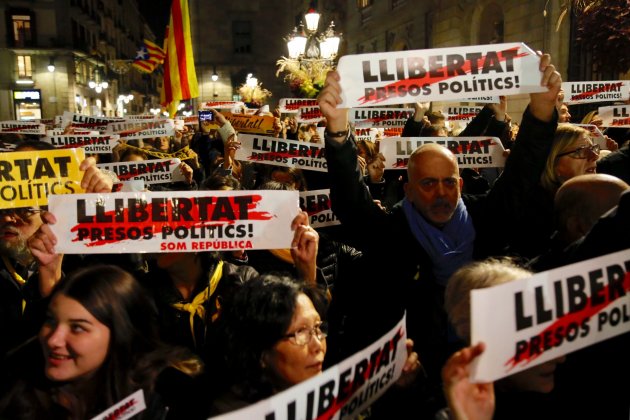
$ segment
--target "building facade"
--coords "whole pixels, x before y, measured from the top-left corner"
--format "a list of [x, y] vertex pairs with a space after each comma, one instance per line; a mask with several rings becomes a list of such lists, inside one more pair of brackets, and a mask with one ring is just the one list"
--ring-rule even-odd
[[[139, 73], [129, 66], [144, 38], [154, 39], [153, 33], [145, 23], [134, 0], [10, 0], [2, 2], [4, 17], [0, 22], [0, 32], [6, 35], [0, 38], [0, 120], [51, 118], [68, 110], [89, 115], [120, 115], [124, 113], [141, 113], [158, 104], [157, 75], [147, 76]], [[133, 99], [126, 104], [121, 95], [129, 100], [133, 94]]]

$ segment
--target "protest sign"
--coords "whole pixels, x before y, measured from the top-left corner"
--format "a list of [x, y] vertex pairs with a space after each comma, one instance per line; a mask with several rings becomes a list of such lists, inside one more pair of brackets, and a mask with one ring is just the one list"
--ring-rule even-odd
[[269, 134], [274, 134], [274, 126], [275, 118], [272, 116], [264, 116], [250, 115], [227, 113], [222, 113], [230, 122], [235, 130], [240, 133]]
[[123, 121], [123, 118], [113, 117], [101, 117], [87, 116], [85, 115], [72, 113], [68, 111], [63, 112], [61, 127], [65, 129], [69, 127], [76, 127], [90, 130], [105, 131], [107, 128], [107, 124], [112, 122]]
[[446, 147], [456, 156], [459, 168], [475, 168], [504, 167], [506, 159], [503, 155], [504, 149], [499, 139], [495, 137], [402, 137], [396, 138], [392, 137], [381, 141], [379, 151], [385, 156], [385, 169], [405, 169], [412, 152], [421, 145], [429, 143], [435, 143]]
[[536, 274], [528, 278], [513, 281], [493, 287], [473, 290], [471, 294], [471, 342], [476, 343], [483, 341], [487, 348], [472, 367], [472, 376], [475, 381], [488, 382], [516, 373], [620, 334], [630, 330], [630, 249]]
[[592, 142], [599, 145], [601, 149], [608, 149], [606, 140], [603, 134], [596, 125], [590, 124], [572, 124], [585, 129], [589, 131], [590, 137]]
[[148, 160], [124, 162], [97, 164], [97, 167], [113, 171], [118, 177], [120, 181], [139, 180], [143, 180], [145, 184], [154, 184], [175, 182], [185, 180], [180, 170], [181, 161], [178, 159], [159, 159], [157, 160]]
[[332, 212], [330, 199], [330, 189], [322, 189], [320, 190], [300, 191], [300, 208], [308, 213], [310, 225], [315, 228], [337, 225], [341, 224], [340, 223], [335, 214]]
[[5, 142], [1, 140], [0, 141], [0, 152], [9, 152], [14, 150], [17, 146], [17, 144], [15, 143]]
[[344, 108], [399, 104], [437, 100], [462, 99], [479, 96], [508, 95], [521, 93], [544, 92], [547, 88], [541, 86], [541, 73], [539, 69], [539, 57], [529, 47], [522, 43], [498, 44], [425, 50], [399, 51], [342, 56], [337, 67], [340, 78], [342, 103], [337, 107]]
[[257, 420], [332, 419], [353, 419], [380, 397], [384, 392], [398, 380], [407, 357], [406, 344], [405, 316], [397, 325], [371, 345], [318, 375], [273, 396], [243, 409], [231, 412], [212, 419], [219, 420], [252, 419]]
[[281, 113], [297, 113], [300, 107], [313, 107], [319, 105], [317, 99], [290, 98], [281, 98], [279, 102], [279, 109]]
[[404, 127], [407, 120], [414, 115], [414, 110], [410, 108], [352, 108], [349, 112], [349, 121], [353, 123], [356, 128], [383, 127]]
[[298, 112], [296, 119], [297, 123], [317, 123], [321, 121], [326, 120], [325, 119], [320, 110], [319, 106], [312, 106], [308, 107], [299, 107]]
[[358, 141], [362, 140], [369, 141], [373, 143], [384, 136], [384, 128], [355, 128], [355, 140]]
[[596, 102], [619, 101], [628, 100], [630, 97], [630, 81], [586, 81], [584, 82], [562, 82], [562, 88], [565, 95], [564, 102], [570, 105]]
[[250, 135], [241, 135], [239, 138], [241, 142], [241, 148], [236, 151], [235, 158], [240, 160], [279, 166], [292, 167], [323, 172], [327, 172], [327, 164], [325, 158], [325, 149], [323, 144], [319, 143], [307, 143], [299, 141], [270, 137]]
[[170, 136], [175, 136], [175, 125], [173, 119], [154, 119], [152, 120], [142, 120], [130, 121], [126, 120], [107, 124], [106, 133], [119, 135], [121, 140], [143, 139], [150, 138]]
[[607, 127], [630, 127], [630, 105], [617, 105], [619, 106], [599, 107], [598, 109], [598, 113], [602, 120], [602, 126]]
[[209, 109], [211, 108], [219, 110], [220, 109], [226, 109], [230, 110], [236, 108], [243, 107], [245, 106], [244, 102], [240, 101], [210, 101], [208, 102], [204, 102], [199, 105], [199, 109]]
[[445, 121], [454, 122], [464, 122], [469, 123], [484, 107], [470, 106], [449, 106], [446, 110], [445, 117]]
[[67, 134], [65, 135], [52, 135], [42, 138], [41, 140], [50, 144], [59, 149], [76, 148], [83, 148], [86, 153], [95, 154], [101, 154], [112, 153], [113, 148], [117, 146], [119, 142], [119, 135], [102, 135], [98, 134], [94, 135], [72, 134]]
[[49, 195], [80, 193], [84, 191], [80, 185], [83, 173], [79, 169], [80, 163], [86, 158], [83, 149], [72, 149], [70, 150], [55, 150], [0, 153], [0, 208], [40, 207], [48, 203]]
[[0, 121], [0, 133], [15, 133], [24, 134], [45, 135], [46, 131], [46, 125], [36, 122], [20, 121]]
[[170, 192], [115, 193], [109, 194], [89, 194], [50, 197], [49, 208], [52, 213], [65, 216], [51, 227], [59, 241], [55, 249], [61, 253], [110, 253], [219, 251], [249, 249], [276, 249], [289, 248], [293, 235], [289, 227], [298, 210], [298, 193], [294, 191], [176, 191]]
[[130, 419], [146, 409], [146, 404], [143, 390], [140, 389], [91, 419], [92, 420], [123, 420]]
[[177, 116], [177, 121], [183, 121], [183, 125], [188, 126], [197, 126], [199, 122], [199, 118], [198, 114], [193, 114], [195, 115], [185, 116]]
[[486, 103], [499, 104], [500, 100], [499, 96], [489, 96], [487, 97], [477, 97], [462, 99], [457, 99], [456, 101], [452, 100], [448, 100], [444, 102], [467, 102], [482, 103]]

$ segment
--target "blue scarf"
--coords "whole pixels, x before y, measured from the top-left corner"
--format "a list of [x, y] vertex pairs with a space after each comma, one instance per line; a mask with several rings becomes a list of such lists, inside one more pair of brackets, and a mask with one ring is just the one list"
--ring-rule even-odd
[[473, 246], [475, 235], [475, 229], [461, 197], [458, 202], [454, 213], [451, 219], [443, 228], [439, 229], [431, 224], [414, 208], [412, 203], [408, 199], [403, 199], [403, 209], [414, 237], [428, 254], [433, 263], [433, 272], [439, 285], [446, 286], [448, 280], [453, 273], [467, 263], [472, 262]]

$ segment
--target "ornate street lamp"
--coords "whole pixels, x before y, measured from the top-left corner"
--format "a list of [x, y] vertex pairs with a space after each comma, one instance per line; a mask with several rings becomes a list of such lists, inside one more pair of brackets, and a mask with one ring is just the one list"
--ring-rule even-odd
[[283, 57], [277, 62], [278, 68], [276, 76], [283, 72], [286, 72], [284, 80], [288, 82], [294, 95], [301, 97], [315, 97], [323, 85], [326, 73], [334, 68], [334, 60], [336, 59], [341, 38], [341, 34], [335, 33], [333, 20], [322, 34], [318, 32], [320, 14], [311, 7], [304, 17], [306, 28], [302, 22], [285, 39], [288, 51], [288, 57]]

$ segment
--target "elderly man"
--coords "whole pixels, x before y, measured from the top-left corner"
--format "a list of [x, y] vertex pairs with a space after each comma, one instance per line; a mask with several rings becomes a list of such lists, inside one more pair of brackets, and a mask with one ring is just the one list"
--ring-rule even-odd
[[[39, 305], [30, 305], [48, 295], [54, 285], [40, 279], [38, 275], [33, 275], [41, 268], [36, 261], [36, 257], [30, 251], [27, 242], [40, 228], [46, 222], [42, 217], [43, 210], [35, 208], [0, 209], [0, 338], [0, 359], [8, 351], [36, 332], [39, 326], [31, 322], [31, 319], [42, 319], [36, 316], [31, 317], [31, 311]], [[89, 158], [82, 162], [80, 169], [85, 171], [81, 182], [83, 188], [88, 192], [111, 192], [112, 182], [110, 178], [103, 174], [96, 168], [94, 159]], [[46, 149], [46, 143], [34, 142], [29, 142], [17, 148], [17, 151], [39, 150]]]
[[439, 387], [439, 370], [448, 356], [446, 319], [443, 310], [444, 288], [450, 275], [474, 256], [484, 256], [493, 251], [499, 251], [505, 240], [500, 233], [502, 222], [509, 220], [509, 215], [540, 177], [557, 123], [555, 104], [561, 81], [560, 75], [550, 63], [550, 57], [544, 54], [541, 58], [542, 85], [548, 88], [548, 92], [531, 94], [531, 102], [524, 115], [519, 137], [508, 161], [502, 182], [498, 182], [488, 196], [481, 198], [461, 196], [462, 185], [455, 156], [449, 150], [434, 145], [422, 146], [411, 155], [408, 167], [409, 182], [405, 185], [405, 198], [393, 208], [391, 213], [385, 213], [372, 201], [358, 169], [354, 136], [348, 130], [348, 110], [336, 108], [341, 102], [339, 76], [336, 72], [330, 72], [319, 98], [320, 108], [327, 121], [326, 140], [326, 153], [331, 184], [331, 198], [333, 210], [366, 256], [361, 278], [347, 294], [348, 300], [333, 297], [330, 322], [341, 322], [349, 332], [353, 327], [356, 331], [340, 339], [340, 346], [356, 347], [386, 331], [403, 310], [407, 311], [408, 334], [418, 345], [419, 352], [430, 379], [435, 378], [433, 385]]

